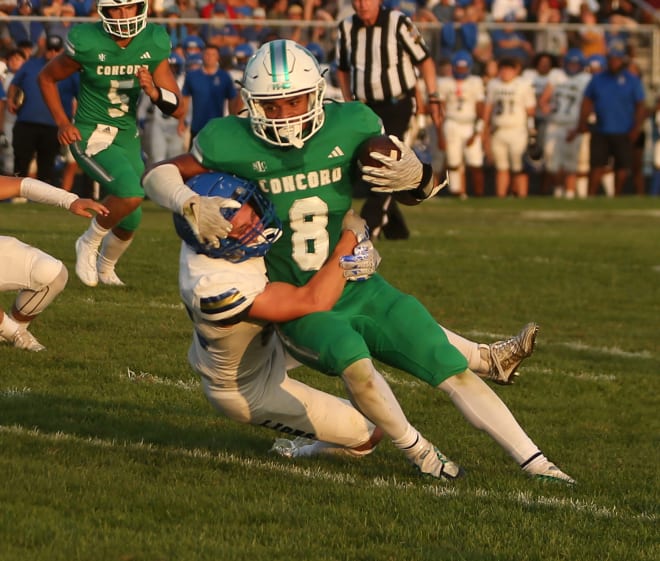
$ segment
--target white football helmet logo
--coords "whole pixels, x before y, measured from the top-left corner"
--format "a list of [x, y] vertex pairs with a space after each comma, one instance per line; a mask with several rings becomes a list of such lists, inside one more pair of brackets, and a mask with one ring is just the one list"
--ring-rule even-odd
[[[266, 142], [279, 146], [292, 146], [299, 148], [320, 129], [324, 122], [323, 98], [326, 83], [316, 59], [309, 51], [292, 40], [276, 40], [264, 44], [248, 61], [243, 77], [241, 94], [248, 109], [253, 133]], [[305, 113], [296, 117], [276, 119], [267, 118], [261, 105], [264, 101], [297, 97], [308, 93], [308, 107]]]

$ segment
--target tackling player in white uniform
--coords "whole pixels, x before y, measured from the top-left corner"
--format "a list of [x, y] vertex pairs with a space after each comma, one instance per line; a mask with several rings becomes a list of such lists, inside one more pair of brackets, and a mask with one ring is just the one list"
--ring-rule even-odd
[[[0, 291], [19, 291], [13, 304], [11, 314], [7, 314], [0, 308], [0, 342], [8, 342], [18, 348], [35, 352], [43, 351], [45, 347], [27, 330], [30, 324], [57, 296], [64, 288], [68, 279], [67, 269], [61, 261], [12, 237], [0, 236]], [[89, 199], [80, 199], [77, 195], [54, 187], [37, 179], [0, 176], [0, 200], [15, 197], [23, 197], [31, 201], [62, 207], [79, 216], [91, 218], [90, 210], [103, 215], [108, 215], [108, 209], [101, 204]]]
[[528, 178], [523, 169], [523, 155], [527, 147], [529, 131], [534, 131], [534, 115], [536, 104], [535, 94], [530, 82], [518, 75], [516, 60], [505, 58], [498, 63], [498, 77], [490, 81], [487, 86], [484, 113], [484, 128], [483, 137], [485, 152], [491, 156], [496, 169], [496, 196], [504, 197], [508, 194], [510, 183], [512, 194], [523, 199], [528, 193]]
[[[564, 57], [566, 79], [556, 84], [549, 83], [540, 99], [540, 105], [546, 110], [548, 123], [545, 136], [544, 153], [546, 168], [550, 175], [552, 184], [555, 188], [555, 196], [565, 193], [566, 198], [571, 199], [576, 196], [577, 172], [588, 173], [588, 159], [586, 169], [578, 169], [580, 154], [583, 153], [584, 135], [580, 134], [569, 140], [569, 133], [576, 128], [579, 119], [581, 103], [584, 91], [591, 78], [590, 74], [584, 72], [585, 60], [580, 49], [570, 49]], [[581, 195], [586, 198], [586, 192]]]
[[[344, 219], [342, 239], [328, 261], [304, 287], [283, 283], [269, 283], [263, 257], [281, 233], [281, 224], [275, 215], [273, 206], [253, 184], [228, 174], [207, 172], [174, 189], [162, 183], [150, 184], [147, 189], [152, 199], [169, 209], [181, 212], [190, 198], [196, 211], [175, 215], [176, 231], [182, 239], [179, 280], [180, 294], [194, 326], [193, 340], [188, 355], [190, 364], [200, 376], [206, 397], [219, 412], [236, 421], [260, 426], [307, 439], [318, 439], [316, 443], [302, 445], [286, 440], [278, 440], [274, 450], [288, 457], [341, 452], [358, 455], [369, 453], [382, 437], [382, 433], [347, 401], [317, 390], [288, 377], [286, 369], [298, 365], [285, 352], [272, 324], [331, 308], [341, 294], [346, 280], [363, 280], [374, 272], [380, 258], [366, 236], [366, 223], [350, 211]], [[221, 233], [214, 243], [201, 243], [200, 229]], [[206, 204], [216, 205], [205, 214]], [[207, 220], [215, 221], [216, 227], [210, 226]], [[238, 206], [238, 210], [226, 210]]]
[[446, 151], [446, 163], [448, 170], [450, 192], [461, 197], [466, 197], [465, 167], [469, 169], [475, 194], [480, 196], [484, 194], [484, 186], [483, 165], [484, 157], [481, 136], [484, 124], [482, 119], [485, 99], [483, 80], [471, 74], [473, 59], [468, 51], [462, 50], [455, 53], [452, 59], [452, 76], [437, 78], [437, 92], [441, 103], [442, 125], [442, 133], [438, 140], [439, 149]]

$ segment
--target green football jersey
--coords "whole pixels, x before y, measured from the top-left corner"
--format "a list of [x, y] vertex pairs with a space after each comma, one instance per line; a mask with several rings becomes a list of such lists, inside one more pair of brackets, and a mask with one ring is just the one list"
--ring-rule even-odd
[[269, 280], [287, 282], [300, 286], [306, 283], [327, 259], [340, 238], [342, 220], [352, 203], [355, 156], [356, 149], [366, 139], [381, 133], [381, 123], [376, 114], [363, 104], [356, 102], [326, 104], [325, 109], [325, 122], [321, 129], [300, 148], [273, 146], [259, 139], [252, 133], [249, 118], [227, 117], [210, 121], [196, 137], [193, 153], [205, 167], [229, 173], [255, 182], [275, 206], [277, 214], [283, 225], [283, 235], [266, 256]]
[[66, 54], [81, 65], [81, 79], [80, 92], [75, 120], [76, 124], [93, 127], [97, 124], [108, 124], [123, 130], [136, 129], [136, 108], [141, 89], [135, 73], [141, 67], [147, 67], [152, 73], [160, 62], [169, 56], [171, 46], [169, 36], [163, 27], [153, 24], [148, 24], [143, 31], [133, 38], [127, 46], [122, 48], [103, 30], [102, 23], [80, 23], [71, 28], [66, 43]]

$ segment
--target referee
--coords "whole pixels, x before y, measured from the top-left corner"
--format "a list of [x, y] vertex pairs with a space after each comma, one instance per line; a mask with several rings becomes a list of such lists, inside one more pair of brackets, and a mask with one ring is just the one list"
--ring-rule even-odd
[[[435, 125], [439, 125], [439, 102], [436, 91], [436, 75], [434, 63], [420, 33], [407, 16], [400, 12], [382, 6], [382, 0], [351, 0], [355, 14], [340, 22], [337, 44], [338, 78], [344, 101], [358, 100], [367, 104], [381, 119], [385, 132], [402, 139], [415, 112], [415, 88], [417, 80], [416, 66], [425, 83], [429, 100], [429, 112]], [[367, 221], [374, 239], [382, 233], [389, 239], [408, 239], [409, 232], [402, 214], [391, 195], [375, 193], [369, 193], [360, 215]]]

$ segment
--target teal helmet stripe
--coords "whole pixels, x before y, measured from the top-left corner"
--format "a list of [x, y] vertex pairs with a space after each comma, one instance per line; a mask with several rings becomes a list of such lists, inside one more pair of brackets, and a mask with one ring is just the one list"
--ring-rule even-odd
[[272, 78], [273, 84], [275, 88], [288, 89], [291, 87], [289, 68], [287, 63], [286, 42], [285, 40], [277, 40], [270, 43], [269, 47], [270, 53]]

